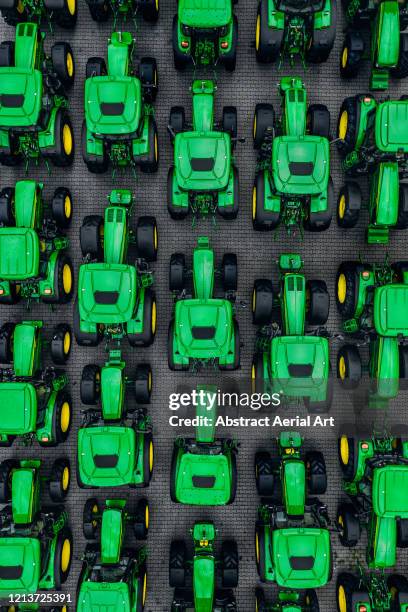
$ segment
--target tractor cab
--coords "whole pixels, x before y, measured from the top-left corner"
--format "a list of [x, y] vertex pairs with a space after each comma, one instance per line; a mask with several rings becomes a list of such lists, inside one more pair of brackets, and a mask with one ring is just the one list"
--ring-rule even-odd
[[[31, 433], [35, 431], [37, 425], [38, 403], [37, 394], [34, 385], [28, 382], [2, 382], [0, 385], [0, 430], [2, 435], [7, 436], [18, 435], [22, 436]], [[14, 410], [9, 410], [11, 405]]]
[[88, 78], [85, 83], [85, 100], [87, 111], [87, 127], [90, 132], [107, 136], [111, 134], [116, 136], [133, 134], [137, 132], [140, 124], [142, 107], [141, 82], [138, 78], [129, 76], [100, 76]]
[[220, 28], [228, 25], [232, 18], [232, 0], [210, 0], [204, 3], [196, 2], [196, 0], [181, 0], [178, 4], [178, 17], [182, 28], [192, 28], [198, 30], [202, 29], [205, 30], [211, 28]]
[[41, 568], [41, 560], [40, 539], [33, 537], [0, 537], [0, 597], [8, 597], [10, 593], [20, 593], [24, 594], [37, 592], [39, 587]]
[[408, 100], [398, 100], [400, 101], [391, 100], [380, 104], [377, 109], [375, 117], [375, 142], [378, 149], [385, 154], [402, 155], [408, 155], [407, 135], [408, 131]]
[[0, 67], [0, 74], [1, 88], [0, 99], [1, 103], [0, 108], [0, 125], [3, 129], [11, 126], [16, 130], [19, 128], [32, 128], [39, 124], [43, 100], [43, 81], [41, 71], [34, 69], [19, 67]]
[[398, 519], [408, 519], [408, 466], [404, 465], [389, 465], [375, 469], [373, 474], [372, 493], [373, 511], [379, 518]]
[[12, 489], [12, 514], [14, 525], [27, 525], [32, 523], [39, 508], [39, 473], [40, 461], [27, 461], [22, 463], [19, 469], [13, 470], [11, 487]]
[[376, 288], [374, 295], [374, 327], [377, 333], [385, 337], [396, 338], [401, 336], [408, 337], [408, 327], [406, 315], [408, 304], [408, 286], [404, 284], [388, 284]]

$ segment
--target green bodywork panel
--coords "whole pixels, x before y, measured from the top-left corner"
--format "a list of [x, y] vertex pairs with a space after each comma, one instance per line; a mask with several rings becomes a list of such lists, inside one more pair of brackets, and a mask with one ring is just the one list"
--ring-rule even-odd
[[1, 101], [0, 110], [0, 127], [5, 128], [17, 127], [28, 128], [37, 125], [42, 105], [43, 86], [42, 81], [42, 75], [39, 70], [35, 70], [11, 67], [12, 68], [0, 68], [0, 97]]
[[139, 78], [127, 76], [118, 77], [106, 76], [88, 78], [85, 83], [85, 106], [87, 126], [88, 130], [97, 135], [123, 135], [136, 133], [140, 124], [142, 107], [141, 86]]
[[232, 20], [232, 0], [180, 0], [178, 3], [178, 17], [180, 22], [184, 25], [194, 28], [213, 28], [225, 26]]
[[281, 305], [282, 321], [283, 327], [285, 331], [285, 335], [303, 335], [305, 330], [306, 300], [306, 284], [304, 274], [286, 273], [282, 281], [282, 287], [280, 305]]
[[399, 170], [397, 162], [384, 162], [377, 165], [371, 179], [370, 190], [370, 199], [369, 210], [373, 225], [387, 227], [396, 225], [398, 217], [399, 183]]
[[385, 153], [408, 152], [408, 101], [388, 101], [379, 105], [375, 116], [375, 142], [378, 149]]
[[210, 612], [213, 608], [214, 589], [210, 587], [215, 583], [215, 561], [214, 556], [206, 556], [205, 554], [195, 555], [193, 562], [194, 566], [193, 582], [195, 610], [197, 612]]
[[377, 67], [382, 68], [390, 68], [394, 67], [398, 64], [400, 41], [400, 27], [399, 4], [396, 0], [385, 0], [378, 5], [375, 24], [375, 36], [372, 43], [376, 45], [375, 62]]
[[24, 322], [15, 326], [13, 338], [13, 363], [16, 376], [32, 376], [39, 370], [41, 363], [41, 345], [42, 345], [40, 333], [38, 330], [42, 328], [42, 322]]
[[7, 280], [25, 280], [37, 276], [39, 272], [40, 248], [39, 239], [37, 234], [33, 229], [16, 227], [4, 227], [0, 229], [0, 278]]
[[181, 449], [179, 451], [176, 472], [176, 497], [179, 502], [185, 504], [214, 506], [227, 504], [231, 495], [231, 465], [230, 456], [219, 454], [215, 455], [186, 453]]
[[408, 286], [403, 284], [393, 284], [380, 287], [375, 290], [374, 299], [374, 326], [377, 333], [383, 336], [388, 337], [408, 336], [408, 323], [406, 315], [408, 308]]
[[36, 501], [34, 494], [35, 488], [38, 483], [36, 483], [36, 474], [35, 470], [27, 467], [14, 470], [12, 474], [12, 512], [14, 524], [27, 524], [32, 522], [34, 513], [38, 510], [38, 504], [35, 503]]
[[292, 136], [303, 137], [306, 132], [307, 104], [307, 94], [305, 88], [301, 79], [297, 77], [283, 77], [280, 82], [279, 87], [282, 98], [283, 121], [284, 133], [288, 136]]
[[224, 190], [228, 184], [231, 167], [231, 138], [228, 133], [207, 131], [209, 132], [184, 132], [176, 135], [174, 146], [174, 158], [176, 179], [180, 189], [194, 191]]
[[118, 366], [109, 365], [101, 369], [101, 389], [103, 390], [101, 394], [102, 406], [102, 411], [104, 420], [110, 420], [119, 419], [123, 411], [125, 396], [125, 384], [122, 366]]
[[118, 31], [112, 33], [108, 46], [108, 59], [107, 66], [109, 75], [116, 77], [121, 77], [127, 75], [129, 72], [129, 57], [132, 53], [133, 47], [133, 38], [131, 32], [116, 32]]
[[128, 209], [123, 206], [114, 205], [106, 208], [104, 218], [104, 262], [108, 264], [119, 264], [124, 263], [126, 257], [129, 238], [128, 215]]
[[133, 610], [128, 584], [124, 582], [109, 583], [103, 582], [95, 582], [87, 581], [82, 583], [79, 592], [77, 606], [77, 612], [130, 612]]
[[[32, 384], [24, 382], [5, 382], [0, 384], [0, 430], [2, 434], [9, 435], [24, 435], [35, 431], [37, 419], [37, 397], [35, 389]], [[10, 406], [13, 406], [13, 410], [10, 410]]]
[[193, 102], [193, 132], [212, 132], [214, 124], [214, 96], [216, 89], [215, 81], [207, 80], [194, 80], [192, 86]]
[[282, 472], [283, 495], [284, 497], [286, 513], [290, 516], [298, 516], [303, 515], [305, 503], [306, 477], [305, 462], [300, 460], [283, 461]]
[[381, 468], [376, 468], [373, 475], [372, 490], [373, 511], [381, 518], [404, 519], [408, 519], [408, 467], [401, 465], [388, 465]]
[[40, 227], [43, 216], [43, 204], [41, 196], [43, 185], [33, 180], [18, 180], [15, 185], [14, 202], [16, 226], [35, 229]]
[[276, 189], [279, 193], [301, 195], [307, 194], [314, 195], [327, 190], [330, 168], [329, 141], [325, 138], [314, 136], [279, 136], [273, 140], [272, 159], [272, 171], [273, 179]]
[[40, 543], [39, 539], [28, 537], [2, 537], [0, 540], [0, 576], [3, 576], [7, 567], [7, 572], [10, 577], [6, 578], [0, 577], [0, 597], [8, 597], [11, 593], [15, 594], [22, 593], [36, 593], [39, 587], [41, 570]]
[[124, 534], [123, 531], [123, 525], [122, 508], [105, 508], [102, 516], [101, 537], [101, 562], [105, 564], [114, 564], [119, 563]]
[[198, 246], [194, 249], [193, 256], [193, 274], [194, 294], [197, 299], [205, 300], [213, 297], [214, 284], [215, 262], [214, 252], [210, 246], [208, 239], [205, 237], [198, 237]]

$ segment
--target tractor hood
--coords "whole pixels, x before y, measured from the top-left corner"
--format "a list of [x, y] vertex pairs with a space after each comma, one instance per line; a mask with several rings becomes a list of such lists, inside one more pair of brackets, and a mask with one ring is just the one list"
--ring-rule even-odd
[[395, 153], [398, 151], [408, 152], [408, 99], [401, 101], [388, 101], [380, 104], [376, 112], [375, 125], [375, 135], [376, 145], [379, 150], [389, 153]]
[[375, 290], [374, 301], [374, 325], [378, 334], [389, 337], [408, 336], [408, 324], [406, 315], [408, 308], [408, 286], [403, 284], [393, 284], [380, 287]]
[[34, 229], [5, 227], [7, 228], [0, 228], [0, 278], [7, 280], [25, 280], [37, 276], [39, 271], [39, 259], [40, 249], [38, 236]]
[[289, 528], [275, 530], [272, 535], [272, 560], [276, 575], [276, 581], [278, 586], [291, 589], [317, 588], [325, 585], [329, 580], [331, 561], [331, 547], [328, 529], [302, 528]]
[[13, 127], [29, 128], [38, 124], [39, 119], [42, 106], [43, 86], [42, 75], [39, 70], [35, 70], [11, 67], [12, 68], [0, 68], [0, 127], [4, 128]]
[[195, 191], [212, 191], [225, 189], [228, 183], [231, 167], [231, 139], [229, 134], [220, 132], [186, 132], [175, 135], [174, 160], [177, 183], [181, 189]]
[[180, 352], [184, 355], [194, 358], [218, 358], [224, 356], [229, 348], [233, 326], [233, 316], [231, 303], [227, 300], [219, 299], [200, 300], [196, 299], [178, 300], [175, 311], [175, 331]]
[[131, 608], [131, 601], [128, 584], [121, 582], [110, 583], [104, 582], [99, 583], [87, 581], [81, 584], [77, 604], [77, 612], [130, 612]]
[[[37, 419], [37, 397], [35, 389], [33, 385], [29, 383], [19, 382], [6, 382], [0, 384], [0, 430], [2, 434], [9, 435], [24, 435], [35, 431]], [[12, 405], [13, 409], [9, 410]]]
[[80, 478], [84, 485], [98, 487], [127, 485], [132, 482], [136, 459], [136, 443], [134, 430], [129, 427], [110, 426], [112, 427], [93, 427], [80, 429], [78, 433], [78, 467]]
[[85, 106], [87, 127], [90, 132], [99, 135], [123, 135], [132, 134], [138, 130], [141, 117], [141, 107], [142, 103], [141, 92], [141, 84], [139, 79], [135, 77], [121, 77], [101, 76], [87, 79], [85, 85]]
[[274, 139], [272, 153], [272, 161], [273, 179], [277, 192], [284, 195], [316, 195], [326, 191], [328, 187], [330, 164], [329, 141], [325, 138], [314, 136], [281, 136]]
[[204, 28], [204, 29], [220, 27], [227, 25], [231, 21], [232, 15], [232, 0], [207, 0], [204, 2], [197, 2], [197, 0], [179, 0], [178, 7], [178, 15], [180, 22], [184, 25], [194, 28]]
[[26, 537], [2, 537], [0, 540], [0, 597], [8, 597], [10, 593], [33, 593], [37, 592], [39, 584], [41, 566], [40, 551], [40, 543], [38, 539]]
[[193, 562], [193, 584], [195, 612], [212, 612], [213, 608], [213, 599], [215, 584], [215, 561], [214, 556], [203, 554], [201, 555], [195, 555]]
[[231, 496], [231, 486], [230, 467], [229, 462], [226, 456], [221, 454], [215, 455], [184, 453], [181, 457], [177, 467], [176, 478], [176, 496], [178, 501], [184, 504], [207, 505], [215, 506], [227, 504]]
[[137, 279], [135, 266], [123, 264], [92, 263], [81, 265], [79, 273], [78, 290], [79, 311], [81, 319], [92, 323], [111, 324], [126, 323], [133, 317], [137, 296]]
[[374, 469], [372, 490], [373, 500], [373, 509], [377, 516], [384, 518], [395, 518], [408, 519], [408, 466], [400, 465], [389, 465], [381, 468]]

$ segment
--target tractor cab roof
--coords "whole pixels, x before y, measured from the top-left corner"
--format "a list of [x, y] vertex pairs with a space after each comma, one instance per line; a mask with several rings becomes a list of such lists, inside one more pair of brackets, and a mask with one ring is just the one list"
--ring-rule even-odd
[[213, 455], [189, 453], [185, 452], [181, 457], [177, 469], [176, 492], [176, 498], [180, 503], [189, 504], [195, 504], [205, 499], [205, 505], [223, 505], [227, 503], [231, 496], [231, 488], [230, 467], [228, 459], [226, 455], [220, 454]]
[[85, 581], [81, 585], [78, 597], [77, 608], [77, 612], [88, 612], [90, 609], [94, 612], [130, 612], [131, 608], [131, 601], [128, 584], [125, 582], [111, 582], [113, 583]]
[[40, 246], [38, 235], [33, 229], [17, 227], [4, 227], [0, 229], [0, 277], [5, 280], [25, 280], [37, 276], [39, 272]]
[[30, 128], [38, 124], [42, 107], [43, 85], [43, 78], [40, 70], [11, 67], [6, 68], [2, 67], [0, 70], [0, 127], [5, 128], [11, 127], [16, 128]]
[[34, 498], [34, 491], [36, 475], [36, 471], [35, 468], [25, 467], [13, 471], [12, 476], [12, 512], [14, 524], [28, 524], [32, 522], [35, 509]]
[[40, 543], [37, 538], [23, 537], [0, 537], [0, 597], [8, 597], [10, 593], [34, 593], [38, 590], [41, 568], [40, 547]]
[[[6, 382], [0, 384], [0, 430], [2, 434], [9, 435], [22, 435], [34, 432], [36, 428], [37, 416], [37, 398], [36, 391], [33, 385], [27, 382]], [[10, 410], [11, 405], [13, 409]]]
[[212, 357], [217, 358], [224, 356], [228, 350], [233, 329], [233, 315], [231, 303], [227, 300], [210, 298], [206, 300], [196, 299], [181, 300], [176, 303], [175, 314], [175, 327], [180, 353], [193, 358], [207, 358], [210, 351]]
[[327, 190], [329, 178], [330, 164], [329, 142], [326, 138], [306, 135], [308, 136], [280, 136], [274, 139], [272, 153], [272, 166], [273, 178], [277, 192], [284, 195], [316, 195]]
[[408, 519], [408, 466], [404, 465], [389, 465], [383, 467], [374, 469], [372, 488], [372, 493], [373, 509], [376, 515], [383, 518], [395, 518]]
[[85, 84], [85, 103], [87, 127], [92, 133], [99, 135], [127, 135], [135, 133], [139, 128], [142, 106], [141, 83], [138, 78], [127, 76], [117, 77], [109, 76], [89, 77]]
[[408, 327], [406, 314], [408, 307], [408, 286], [403, 284], [392, 284], [379, 287], [375, 290], [374, 299], [374, 326], [378, 334], [389, 337], [408, 336]]
[[181, 23], [187, 26], [198, 29], [203, 28], [205, 29], [225, 26], [231, 21], [232, 15], [232, 0], [180, 0], [178, 4], [178, 16]]
[[136, 447], [135, 432], [131, 427], [119, 426], [111, 426], [109, 427], [93, 427], [80, 429], [78, 435], [78, 461], [80, 477], [85, 486], [119, 486], [131, 483], [135, 466], [136, 454]]
[[329, 579], [331, 562], [330, 557], [330, 537], [328, 529], [317, 528], [293, 527], [272, 531], [272, 561], [275, 571], [277, 586], [293, 589], [317, 588], [325, 585]]
[[377, 110], [375, 120], [375, 137], [376, 145], [380, 151], [388, 153], [395, 153], [400, 151], [408, 153], [408, 100], [401, 100], [399, 101], [388, 101], [380, 104]]
[[94, 323], [109, 324], [127, 323], [132, 317], [135, 309], [137, 294], [137, 274], [134, 266], [123, 264], [89, 263], [80, 266], [78, 285], [79, 308], [81, 319]]
[[231, 167], [231, 139], [228, 133], [212, 131], [214, 132], [185, 132], [177, 134], [175, 139], [174, 154], [176, 177], [179, 187], [184, 190], [205, 191], [224, 190], [228, 183]]

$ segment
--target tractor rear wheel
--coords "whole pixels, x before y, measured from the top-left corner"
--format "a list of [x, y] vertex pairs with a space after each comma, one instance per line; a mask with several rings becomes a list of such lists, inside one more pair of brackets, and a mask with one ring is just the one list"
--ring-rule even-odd
[[153, 473], [154, 463], [154, 446], [152, 433], [148, 432], [144, 434], [143, 459], [143, 486], [146, 487], [149, 485]]
[[329, 316], [330, 298], [325, 281], [320, 280], [307, 281], [306, 287], [307, 301], [307, 318], [309, 325], [325, 325]]
[[266, 598], [263, 589], [259, 587], [258, 586], [255, 590], [255, 611], [258, 612], [267, 612], [268, 608], [267, 609]]
[[253, 123], [253, 143], [254, 149], [260, 149], [265, 140], [266, 135], [269, 131], [272, 135], [275, 125], [275, 115], [273, 106], [270, 104], [260, 103], [256, 105]]
[[54, 147], [52, 152], [48, 153], [44, 150], [44, 157], [49, 159], [55, 167], [67, 167], [72, 165], [74, 158], [74, 134], [71, 121], [66, 111], [62, 109], [58, 109], [55, 117], [54, 130]]
[[174, 339], [174, 330], [175, 322], [173, 318], [169, 324], [168, 331], [167, 349], [168, 355], [168, 366], [171, 371], [189, 371], [189, 364], [179, 364], [174, 361], [173, 351]]
[[331, 0], [330, 5], [330, 15], [331, 19], [329, 27], [320, 29], [314, 27], [311, 33], [310, 47], [306, 52], [306, 58], [309, 63], [322, 63], [327, 61], [334, 44], [336, 32], [337, 14], [337, 4], [336, 0]]
[[72, 417], [71, 419], [72, 412], [71, 408], [72, 404], [69, 394], [64, 391], [60, 391], [57, 395], [52, 418], [52, 442], [47, 446], [54, 446], [57, 444], [65, 442], [68, 437], [71, 425]]
[[12, 472], [20, 466], [17, 460], [12, 459], [3, 460], [0, 464], [0, 503], [5, 504], [11, 501]]
[[149, 287], [145, 291], [143, 313], [143, 330], [139, 333], [127, 333], [128, 340], [131, 347], [145, 347], [150, 346], [153, 342], [155, 337], [157, 326], [157, 310], [155, 294]]
[[397, 522], [397, 544], [398, 548], [408, 548], [408, 519], [399, 519]]
[[227, 253], [223, 255], [222, 264], [222, 280], [223, 290], [226, 292], [233, 291], [234, 293], [237, 289], [238, 281], [238, 269], [237, 258], [236, 254], [232, 253]]
[[355, 181], [347, 181], [345, 185], [341, 189], [339, 193], [337, 205], [337, 223], [339, 227], [348, 228], [353, 228], [357, 224], [362, 203], [362, 196], [360, 186]]
[[338, 439], [338, 452], [339, 460], [344, 479], [348, 481], [353, 481], [356, 475], [358, 466], [358, 441], [354, 438], [343, 435]]
[[358, 262], [346, 261], [341, 264], [337, 273], [336, 282], [337, 289], [336, 298], [337, 307], [340, 314], [344, 319], [348, 319], [354, 317], [358, 294], [359, 278], [360, 273], [366, 268]]
[[139, 257], [146, 260], [148, 262], [153, 262], [157, 260], [158, 242], [158, 234], [156, 218], [152, 216], [143, 216], [138, 219], [136, 230], [136, 244]]
[[170, 291], [181, 292], [185, 287], [185, 273], [186, 267], [185, 258], [184, 254], [180, 253], [173, 253], [171, 256], [169, 270], [169, 287]]
[[87, 0], [89, 10], [92, 20], [96, 22], [106, 22], [109, 18], [111, 14], [111, 6], [109, 0], [94, 2], [90, 2]]
[[306, 454], [306, 468], [308, 487], [309, 493], [312, 495], [320, 495], [325, 493], [327, 488], [327, 479], [326, 466], [323, 454], [318, 451], [311, 451]]
[[267, 325], [271, 322], [274, 302], [274, 298], [272, 282], [268, 279], [257, 279], [254, 284], [252, 295], [252, 317], [254, 325], [262, 326]]
[[255, 40], [256, 58], [259, 63], [270, 63], [276, 61], [279, 57], [284, 37], [284, 28], [280, 29], [270, 28], [268, 24], [268, 0], [260, 0], [258, 6], [256, 26]]
[[98, 77], [107, 75], [107, 69], [105, 59], [101, 57], [92, 57], [87, 60], [86, 67], [86, 79], [91, 78], [95, 76]]
[[238, 323], [235, 317], [233, 321], [234, 339], [234, 358], [232, 363], [224, 365], [219, 364], [219, 369], [222, 371], [231, 371], [239, 369], [240, 365], [240, 352], [241, 346], [240, 335], [240, 331]]
[[338, 507], [336, 522], [338, 528], [340, 541], [343, 546], [348, 547], [355, 547], [360, 539], [361, 531], [360, 523], [355, 511], [354, 506], [350, 503], [343, 503]]
[[360, 592], [358, 578], [349, 573], [344, 572], [339, 574], [336, 586], [336, 592], [337, 608], [338, 612], [353, 612], [355, 608], [353, 604], [353, 595], [356, 591]]
[[175, 206], [173, 203], [173, 179], [175, 170], [173, 165], [169, 169], [167, 177], [167, 208], [170, 215], [173, 220], [179, 220], [183, 219], [187, 217], [189, 213], [189, 206], [185, 207], [179, 206]]
[[217, 211], [220, 216], [227, 220], [231, 220], [236, 219], [239, 209], [239, 173], [237, 168], [233, 165], [233, 204], [230, 206], [218, 206]]
[[[389, 591], [391, 595], [391, 611], [399, 612], [404, 604], [406, 605], [407, 601], [408, 587], [408, 581], [406, 577], [398, 574], [390, 574], [387, 579], [387, 584]], [[404, 603], [400, 597], [402, 594], [404, 597]]]
[[320, 612], [320, 608], [317, 594], [315, 590], [313, 589], [309, 589], [306, 591], [305, 598], [305, 603], [307, 607], [308, 612]]
[[103, 244], [102, 244], [104, 220], [102, 216], [98, 215], [92, 215], [84, 217], [80, 230], [80, 244], [83, 257], [89, 256], [90, 258], [98, 260], [102, 258], [103, 252]]
[[261, 523], [257, 523], [255, 531], [255, 553], [257, 569], [259, 577], [261, 582], [266, 582], [266, 569], [265, 546], [265, 531], [264, 527]]
[[101, 390], [101, 378], [100, 367], [95, 364], [88, 364], [83, 368], [80, 385], [80, 394], [81, 402], [85, 405], [94, 405], [99, 401]]
[[222, 583], [224, 588], [236, 588], [238, 584], [239, 572], [239, 558], [237, 544], [234, 540], [229, 540], [222, 543]]
[[154, 102], [156, 99], [158, 91], [158, 72], [156, 59], [152, 57], [142, 57], [139, 67], [139, 76], [142, 86], [143, 98], [145, 102], [150, 104]]
[[234, 14], [233, 18], [232, 33], [232, 38], [231, 45], [229, 51], [221, 56], [220, 59], [228, 72], [234, 72], [236, 65], [237, 52], [238, 38], [238, 21], [236, 16]]
[[357, 139], [358, 109], [359, 101], [358, 96], [352, 96], [344, 99], [340, 109], [337, 126], [337, 147], [341, 155], [345, 156], [355, 149]]
[[[74, 27], [77, 21], [78, 9], [77, 0], [64, 0], [63, 7], [57, 11], [54, 11], [56, 21], [61, 28], [70, 29]], [[47, 0], [43, 0], [46, 7], [47, 7]]]
[[145, 561], [139, 569], [138, 586], [138, 593], [136, 605], [135, 612], [143, 612], [145, 605], [147, 593], [147, 569]]
[[170, 109], [169, 123], [169, 127], [171, 130], [171, 138], [174, 142], [174, 136], [178, 134], [184, 132], [186, 127], [185, 112], [185, 108], [182, 106], [175, 106]]
[[186, 579], [186, 546], [184, 541], [176, 540], [171, 542], [169, 562], [169, 583], [172, 588], [184, 587]]
[[72, 219], [72, 199], [71, 192], [66, 187], [60, 187], [55, 190], [51, 204], [52, 216], [58, 227], [65, 229], [69, 227]]
[[235, 452], [231, 452], [231, 479], [230, 496], [227, 503], [229, 505], [233, 503], [235, 499], [236, 495], [237, 487], [237, 463], [236, 456]]
[[137, 505], [135, 521], [133, 524], [133, 529], [136, 540], [144, 540], [147, 538], [148, 534], [150, 518], [148, 500], [144, 498], [139, 501]]
[[263, 497], [272, 497], [274, 492], [274, 473], [272, 460], [270, 454], [264, 451], [255, 453], [255, 477], [258, 494]]
[[63, 502], [67, 496], [70, 484], [70, 464], [68, 460], [69, 459], [61, 458], [54, 461], [51, 469], [51, 473], [49, 483], [49, 490], [50, 498], [55, 502]]
[[98, 500], [95, 498], [89, 498], [85, 503], [83, 511], [83, 516], [82, 523], [83, 533], [86, 540], [95, 540], [97, 536], [98, 526], [98, 520], [99, 512]]
[[399, 345], [399, 371], [400, 387], [406, 388], [408, 380], [408, 346], [404, 345]]
[[7, 322], [1, 326], [0, 331], [0, 364], [10, 364], [13, 359], [13, 348], [14, 350], [13, 342], [14, 332], [16, 324], [15, 323]]
[[179, 47], [178, 36], [178, 17], [176, 14], [173, 18], [172, 29], [172, 42], [174, 63], [175, 69], [181, 71], [185, 69], [191, 62], [191, 56], [180, 51]]
[[237, 110], [236, 106], [225, 106], [223, 109], [222, 124], [222, 128], [223, 132], [230, 134], [231, 139], [236, 139], [238, 131]]
[[404, 32], [400, 32], [400, 47], [398, 63], [396, 67], [390, 70], [392, 76], [396, 78], [406, 78], [408, 75], [408, 33]]
[[51, 342], [50, 351], [53, 362], [57, 365], [64, 365], [68, 360], [70, 354], [72, 343], [72, 334], [70, 326], [66, 324], [58, 324], [54, 330]]
[[256, 174], [255, 180], [252, 193], [252, 218], [253, 228], [258, 231], [269, 231], [274, 229], [279, 225], [280, 219], [280, 215], [279, 211], [265, 210], [265, 173], [262, 171]]
[[152, 376], [152, 372], [151, 368], [149, 364], [138, 364], [136, 368], [135, 381], [135, 392], [136, 402], [143, 405], [150, 403], [152, 388], [153, 381]]
[[144, 20], [150, 23], [154, 23], [158, 21], [159, 15], [159, 0], [143, 0], [140, 10]]
[[263, 393], [265, 385], [264, 376], [264, 369], [263, 352], [258, 352], [254, 354], [251, 367], [251, 387], [252, 393]]
[[73, 329], [76, 341], [79, 346], [97, 346], [102, 336], [102, 332], [98, 326], [94, 332], [82, 332], [80, 325], [80, 321], [79, 304], [77, 298], [74, 303], [73, 314]]
[[337, 377], [343, 387], [347, 389], [356, 389], [360, 384], [362, 376], [362, 364], [360, 354], [358, 348], [353, 345], [348, 344], [341, 347], [337, 355]]
[[400, 183], [399, 188], [399, 193], [398, 214], [396, 226], [397, 229], [408, 229], [408, 183]]
[[60, 590], [61, 586], [65, 583], [68, 577], [71, 565], [72, 558], [73, 542], [72, 533], [67, 527], [58, 533], [54, 556], [54, 570], [55, 586], [56, 590]]
[[318, 136], [330, 139], [330, 113], [328, 109], [325, 105], [321, 104], [311, 104], [308, 109], [307, 116], [307, 124], [309, 133], [312, 135]]
[[8, 227], [15, 225], [14, 196], [14, 188], [3, 188], [0, 193], [0, 225]]
[[102, 155], [88, 154], [87, 145], [87, 130], [86, 121], [84, 120], [82, 124], [81, 135], [81, 149], [83, 160], [87, 167], [88, 171], [94, 174], [101, 174], [106, 172], [108, 168], [109, 162], [108, 156], [105, 148], [103, 144]]
[[361, 66], [364, 54], [364, 41], [360, 32], [354, 31], [349, 31], [346, 35], [343, 44], [340, 59], [340, 73], [343, 78], [352, 78], [357, 76]]
[[334, 189], [332, 177], [329, 177], [327, 192], [327, 203], [326, 210], [324, 210], [313, 212], [308, 209], [306, 218], [305, 218], [303, 223], [305, 230], [313, 232], [319, 232], [324, 231], [329, 228], [332, 220], [333, 210], [335, 205], [334, 194]]
[[157, 172], [158, 168], [159, 160], [159, 154], [158, 137], [157, 126], [155, 121], [153, 117], [150, 117], [149, 123], [148, 134], [148, 149], [147, 153], [140, 158], [135, 159], [136, 163], [138, 163], [141, 171], [144, 173], [148, 174]]

